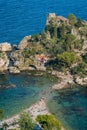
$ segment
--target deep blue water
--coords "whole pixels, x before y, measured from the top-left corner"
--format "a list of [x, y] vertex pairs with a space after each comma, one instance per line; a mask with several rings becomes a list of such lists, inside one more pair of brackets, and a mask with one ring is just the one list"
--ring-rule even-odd
[[24, 36], [28, 35], [42, 32], [44, 28], [47, 15], [51, 12], [55, 12], [58, 15], [62, 15], [66, 17], [67, 17], [69, 13], [74, 13], [76, 16], [85, 20], [87, 20], [87, 1], [85, 0], [6, 0], [0, 0], [0, 42], [4, 42], [6, 41], [11, 43], [11, 44], [15, 43], [19, 43], [19, 42]]

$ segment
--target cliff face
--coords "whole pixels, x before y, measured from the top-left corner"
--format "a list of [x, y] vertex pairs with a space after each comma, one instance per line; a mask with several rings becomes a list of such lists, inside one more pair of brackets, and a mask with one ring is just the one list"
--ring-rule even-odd
[[11, 45], [9, 44], [11, 43], [3, 42], [5, 43], [0, 43], [0, 51], [5, 52], [11, 51], [12, 49]]
[[[15, 70], [19, 69], [19, 71], [24, 70], [31, 70], [35, 69], [40, 70], [46, 70], [46, 67], [43, 65], [45, 64], [40, 61], [41, 58], [37, 58], [34, 56], [27, 56], [29, 55], [26, 56], [24, 51], [22, 50], [18, 50], [12, 53], [11, 54], [11, 59], [13, 62], [13, 67], [10, 68]], [[14, 67], [16, 68], [13, 68]]]
[[7, 70], [7, 68], [8, 70], [9, 60], [6, 53], [4, 52], [0, 52], [0, 72], [3, 72]]
[[31, 36], [25, 36], [20, 43], [19, 42], [18, 48], [22, 50], [23, 49], [27, 47], [28, 45], [29, 47], [29, 41], [31, 38]]

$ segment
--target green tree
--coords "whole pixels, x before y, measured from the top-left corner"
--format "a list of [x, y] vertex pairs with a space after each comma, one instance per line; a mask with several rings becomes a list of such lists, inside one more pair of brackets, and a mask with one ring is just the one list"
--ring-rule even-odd
[[58, 34], [59, 38], [64, 38], [64, 37], [66, 33], [66, 29], [64, 24], [61, 24], [63, 25], [59, 27], [58, 30]]
[[81, 37], [83, 36], [87, 37], [87, 27], [81, 27], [79, 30], [79, 35], [80, 33]]
[[55, 24], [54, 29], [54, 37], [57, 38], [57, 26]]
[[40, 40], [40, 35], [38, 34], [34, 34], [32, 37], [33, 40], [37, 42]]
[[72, 26], [75, 25], [76, 21], [76, 16], [73, 14], [69, 14], [68, 18], [69, 20], [69, 22]]
[[64, 52], [61, 54], [57, 55], [58, 65], [59, 63], [60, 67], [64, 66], [65, 67], [70, 67], [72, 63], [74, 63], [76, 60], [76, 56], [74, 52]]
[[29, 115], [30, 114], [24, 113], [23, 112], [20, 116], [19, 122], [20, 130], [33, 130], [35, 125], [34, 124], [32, 120]]
[[74, 44], [76, 37], [74, 35], [70, 34], [66, 34], [65, 36], [65, 40], [64, 41], [63, 48], [66, 50], [64, 51], [69, 51], [74, 49]]
[[76, 66], [72, 68], [71, 69], [70, 71], [72, 75], [79, 74], [79, 75], [86, 74], [87, 76], [87, 64], [84, 62], [79, 63], [77, 66]]
[[6, 123], [4, 123], [3, 126], [3, 130], [7, 130], [7, 129], [9, 125]]
[[60, 122], [52, 115], [41, 115], [37, 116], [37, 119], [36, 119], [39, 123], [43, 129], [44, 130], [61, 130], [62, 128], [62, 126]]
[[78, 18], [76, 23], [75, 26], [79, 28], [79, 27], [83, 27], [84, 25], [82, 20]]

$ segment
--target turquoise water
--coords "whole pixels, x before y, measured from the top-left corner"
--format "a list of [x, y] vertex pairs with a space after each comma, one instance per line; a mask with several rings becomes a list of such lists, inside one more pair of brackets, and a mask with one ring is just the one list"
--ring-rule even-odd
[[36, 76], [36, 77], [32, 75], [31, 77], [29, 74], [30, 73], [22, 73], [19, 75], [1, 75], [0, 78], [0, 82], [1, 86], [5, 87], [7, 87], [11, 85], [16, 87], [10, 88], [6, 88], [0, 89], [0, 109], [3, 109], [4, 111], [4, 117], [9, 117], [15, 114], [16, 114], [25, 108], [29, 107], [32, 104], [36, 101], [41, 97], [42, 97], [43, 90], [48, 91], [48, 89], [53, 83], [54, 82], [55, 82], [54, 78], [50, 77], [46, 75], [45, 74], [42, 78], [42, 76]]
[[[6, 118], [16, 114], [20, 112], [31, 105], [39, 99], [44, 96], [48, 97], [47, 98], [47, 105], [50, 112], [52, 113], [59, 119], [66, 129], [67, 130], [87, 130], [87, 88], [85, 87], [74, 86], [73, 88], [69, 88], [61, 90], [55, 91], [49, 91], [51, 90], [50, 88], [56, 81], [57, 83], [57, 79], [53, 77], [49, 77], [48, 75], [44, 74], [44, 76], [38, 76], [30, 75], [30, 72], [23, 72], [23, 73], [16, 75], [10, 75], [8, 74], [4, 75], [0, 75], [0, 108], [4, 110], [4, 117]], [[13, 86], [13, 88], [8, 88], [10, 86]], [[8, 87], [6, 88], [4, 87]]]
[[67, 130], [87, 130], [87, 88], [82, 87], [78, 87], [74, 86], [74, 88], [68, 88], [63, 90], [55, 91], [51, 94], [49, 99], [48, 101], [48, 105], [49, 109], [62, 123]]
[[85, 0], [6, 0], [0, 0], [0, 42], [2, 42], [6, 41], [12, 43], [10, 44], [16, 43], [18, 44], [19, 42], [24, 36], [33, 34], [42, 32], [44, 28], [47, 15], [51, 12], [55, 12], [58, 15], [62, 15], [66, 17], [69, 15], [67, 14], [73, 13], [78, 17], [83, 19], [86, 20], [87, 20], [87, 1]]

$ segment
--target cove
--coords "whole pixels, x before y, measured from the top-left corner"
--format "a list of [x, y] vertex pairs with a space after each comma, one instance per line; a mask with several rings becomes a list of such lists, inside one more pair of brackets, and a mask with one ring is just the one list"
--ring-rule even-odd
[[[17, 75], [10, 75], [8, 74], [4, 75], [0, 75], [0, 86], [1, 84], [0, 91], [0, 109], [3, 109], [4, 111], [4, 117], [7, 118], [12, 116], [18, 113], [24, 109], [28, 107], [34, 103], [38, 100], [43, 96], [43, 91], [48, 91], [49, 87], [51, 87], [54, 83], [56, 80], [56, 79], [46, 74], [45, 74], [42, 76], [38, 76], [30, 75], [30, 72], [24, 72], [22, 73], [21, 73]], [[8, 88], [9, 85], [10, 87], [10, 85], [14, 87], [12, 88]], [[3, 88], [5, 87], [7, 86], [7, 88]]]
[[53, 113], [62, 123], [67, 130], [87, 130], [87, 87], [74, 86], [73, 88], [68, 88], [61, 90], [55, 91], [50, 94], [48, 101], [48, 107], [51, 113]]

